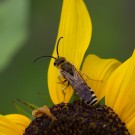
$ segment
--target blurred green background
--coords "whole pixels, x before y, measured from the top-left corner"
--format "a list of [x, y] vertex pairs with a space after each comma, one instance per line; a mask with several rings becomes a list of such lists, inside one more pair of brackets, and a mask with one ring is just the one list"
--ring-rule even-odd
[[[39, 92], [42, 93], [48, 97], [47, 78], [47, 72], [49, 63], [49, 59], [47, 58], [34, 64], [33, 61], [36, 57], [43, 55], [51, 55], [53, 50], [54, 45], [57, 35], [61, 9], [62, 4], [62, 0], [52, 0], [54, 1], [46, 0], [1, 0], [0, 3], [0, 114], [13, 113], [17, 111], [16, 110], [12, 102], [19, 98], [29, 102], [31, 102], [39, 106], [47, 104], [47, 99], [45, 99], [40, 95], [36, 94]], [[93, 33], [91, 43], [86, 55], [89, 53], [94, 53], [99, 56], [105, 58], [116, 58], [124, 62], [128, 57], [130, 57], [135, 47], [135, 11], [134, 4], [135, 6], [135, 1], [131, 0], [115, 0], [111, 1], [105, 0], [84, 0], [87, 6], [90, 13], [93, 25]]]

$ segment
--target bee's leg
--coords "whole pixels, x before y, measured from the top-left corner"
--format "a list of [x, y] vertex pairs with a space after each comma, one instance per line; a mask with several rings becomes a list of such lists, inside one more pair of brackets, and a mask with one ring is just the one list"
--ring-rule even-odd
[[66, 93], [66, 90], [69, 86], [69, 81], [68, 83], [67, 79], [64, 78], [60, 75], [58, 76], [59, 82], [56, 83], [61, 84], [63, 84], [64, 85], [62, 89], [62, 92], [65, 98]]
[[[82, 73], [80, 72], [81, 75], [83, 79], [87, 81], [87, 80], [91, 81], [89, 80], [94, 81], [99, 81], [97, 82], [101, 81], [102, 82], [104, 80], [98, 80], [90, 78], [89, 76], [84, 73]], [[84, 76], [85, 76], [85, 77], [84, 78]]]
[[92, 79], [88, 79], [90, 78], [84, 73], [80, 71], [79, 72], [81, 76], [84, 80], [85, 81], [90, 80]]
[[62, 92], [65, 98], [66, 92], [65, 90], [69, 87], [69, 83], [66, 79], [67, 84], [64, 84], [66, 85], [62, 88]]
[[63, 84], [67, 82], [66, 78], [65, 80], [58, 82], [56, 83], [60, 84]]
[[60, 74], [58, 77], [59, 82], [56, 83], [60, 84], [64, 84], [67, 80], [68, 79], [63, 78]]

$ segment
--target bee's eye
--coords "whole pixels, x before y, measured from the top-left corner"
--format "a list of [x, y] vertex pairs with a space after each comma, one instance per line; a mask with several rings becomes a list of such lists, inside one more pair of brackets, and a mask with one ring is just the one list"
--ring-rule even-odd
[[64, 61], [65, 63], [65, 58], [63, 57], [59, 57], [61, 58], [56, 59], [54, 63], [54, 67], [55, 65], [56, 67], [63, 63]]

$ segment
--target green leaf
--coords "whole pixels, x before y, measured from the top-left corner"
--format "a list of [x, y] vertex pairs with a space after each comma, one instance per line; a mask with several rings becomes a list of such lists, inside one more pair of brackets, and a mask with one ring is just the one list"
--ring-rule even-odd
[[32, 111], [33, 110], [38, 108], [39, 107], [35, 105], [28, 102], [24, 101], [20, 99], [17, 99], [19, 102], [23, 104]]
[[19, 105], [17, 103], [13, 102], [13, 103], [15, 107], [18, 112], [19, 113], [23, 115], [27, 116], [31, 119], [32, 119], [32, 115], [26, 111]]

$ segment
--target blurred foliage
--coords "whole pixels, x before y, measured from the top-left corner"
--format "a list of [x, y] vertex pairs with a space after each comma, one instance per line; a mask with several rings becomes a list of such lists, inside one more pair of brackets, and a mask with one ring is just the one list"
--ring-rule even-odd
[[28, 12], [29, 6], [29, 1], [27, 0], [5, 0], [0, 1], [0, 59], [0, 74], [4, 68], [5, 67], [9, 64], [12, 58], [16, 51], [17, 51], [21, 48], [20, 47], [24, 45], [23, 42], [27, 38], [28, 34], [27, 25], [29, 17], [28, 18], [29, 14]]
[[[27, 101], [36, 105], [41, 106], [51, 104], [48, 91], [47, 84], [47, 72], [50, 58], [43, 59], [34, 64], [33, 60], [39, 56], [44, 55], [51, 55], [57, 34], [59, 22], [62, 3], [62, 0], [57, 0], [53, 1], [47, 0], [46, 1], [42, 0], [1, 0], [0, 3], [0, 72], [1, 70], [0, 77], [0, 113], [4, 114], [9, 113], [15, 113], [16, 111], [12, 101], [16, 101], [17, 98]], [[84, 0], [87, 6], [91, 16], [93, 27], [93, 33], [92, 38], [89, 49], [87, 51], [86, 55], [90, 53], [94, 53], [101, 57], [106, 58], [113, 57], [123, 61], [130, 57], [135, 47], [135, 37], [134, 39], [135, 31], [135, 26], [134, 28], [135, 20], [135, 11], [134, 4], [135, 6], [135, 1], [131, 0], [115, 0], [111, 1], [105, 0]]]

